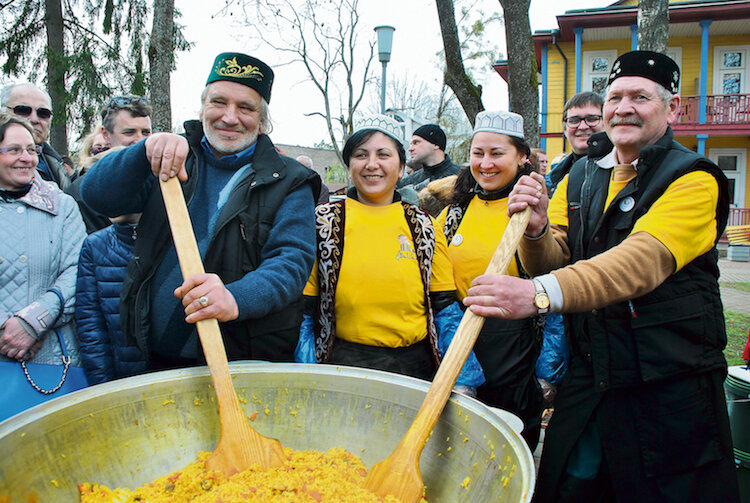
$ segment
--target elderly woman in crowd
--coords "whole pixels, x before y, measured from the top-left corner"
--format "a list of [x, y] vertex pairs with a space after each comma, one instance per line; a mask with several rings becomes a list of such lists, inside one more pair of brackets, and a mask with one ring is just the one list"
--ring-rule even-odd
[[[344, 145], [343, 154], [353, 185], [346, 199], [317, 207], [317, 260], [305, 290], [306, 306], [297, 360], [303, 362], [323, 362], [384, 370], [430, 380], [455, 331], [462, 314], [456, 301], [453, 274], [444, 236], [436, 230], [434, 220], [416, 206], [402, 202], [394, 188], [404, 169], [405, 155], [398, 124], [389, 117], [378, 115], [364, 118]], [[475, 387], [484, 380], [473, 353], [459, 378], [459, 386]]]
[[[34, 141], [31, 124], [23, 119], [0, 113], [0, 232], [3, 237], [0, 241], [0, 361], [15, 361], [62, 365], [62, 350], [60, 340], [55, 333], [57, 328], [74, 366], [78, 364], [78, 344], [73, 324], [77, 263], [81, 245], [85, 236], [85, 231], [75, 200], [61, 192], [55, 184], [41, 179], [36, 172], [39, 150]], [[14, 412], [13, 403], [3, 403], [0, 420]], [[39, 393], [29, 385], [28, 394]]]
[[[470, 167], [461, 171], [457, 177], [452, 203], [438, 216], [438, 225], [444, 232], [453, 266], [454, 277], [460, 300], [464, 298], [474, 279], [484, 273], [510, 220], [507, 211], [508, 195], [518, 179], [533, 169], [529, 162], [530, 148], [523, 136], [523, 118], [519, 115], [504, 111], [484, 112], [477, 114], [470, 150]], [[507, 410], [519, 416], [525, 423], [523, 435], [533, 453], [540, 434], [542, 406], [541, 390], [534, 373], [534, 367], [538, 351], [533, 319], [506, 320], [488, 318], [473, 348], [485, 374], [486, 383], [478, 389], [477, 397], [489, 405]], [[517, 257], [511, 263], [507, 274], [517, 276], [525, 274]]]

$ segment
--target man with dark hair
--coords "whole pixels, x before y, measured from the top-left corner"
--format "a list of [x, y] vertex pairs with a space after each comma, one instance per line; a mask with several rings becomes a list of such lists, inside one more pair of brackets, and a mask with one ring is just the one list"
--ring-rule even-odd
[[477, 277], [464, 302], [478, 315], [520, 319], [541, 311], [566, 312], [571, 354], [570, 366], [555, 401], [555, 410], [547, 429], [535, 496], [535, 503], [598, 502], [739, 503], [739, 491], [723, 385], [727, 372], [725, 323], [718, 282], [718, 242], [728, 219], [729, 193], [727, 180], [719, 166], [674, 141], [671, 126], [680, 112], [679, 67], [668, 55], [649, 51], [633, 51], [620, 56], [611, 67], [603, 110], [606, 132], [613, 144], [595, 143], [604, 132], [591, 138], [587, 157], [577, 161], [549, 204], [543, 178], [537, 174], [521, 178], [511, 193], [508, 209], [511, 214], [532, 207], [532, 214], [519, 250], [523, 264], [533, 280], [491, 275]]
[[151, 121], [152, 109], [145, 97], [135, 96], [118, 96], [111, 99], [108, 104], [101, 112], [102, 124], [102, 134], [108, 143], [112, 147], [133, 145], [151, 134]]
[[[216, 58], [201, 96], [200, 121], [185, 122], [185, 136], [160, 132], [99, 160], [86, 175], [81, 187], [84, 200], [93, 208], [109, 216], [142, 212], [133, 256], [121, 292], [121, 324], [126, 340], [134, 340], [149, 361], [149, 370], [191, 366], [203, 361], [194, 323], [215, 317], [220, 323], [229, 360], [250, 359], [273, 361], [293, 361], [302, 315], [302, 292], [315, 258], [315, 226], [314, 207], [321, 183], [318, 175], [295, 160], [279, 154], [267, 135], [272, 129], [268, 107], [274, 74], [268, 65], [254, 57], [239, 53], [223, 53]], [[206, 273], [192, 276], [183, 281], [168, 224], [158, 181], [177, 176], [182, 185]]]
[[48, 140], [52, 118], [51, 99], [47, 92], [31, 83], [23, 83], [6, 86], [0, 93], [0, 106], [15, 115], [29, 120], [33, 126], [34, 138], [36, 144], [42, 147], [42, 152], [38, 157], [38, 163], [37, 170], [45, 181], [53, 181], [63, 190], [69, 186], [72, 180], [71, 173], [61, 157], [47, 141]]
[[582, 92], [571, 97], [565, 105], [563, 111], [563, 122], [564, 134], [571, 146], [572, 152], [561, 161], [550, 166], [549, 172], [545, 176], [548, 189], [548, 194], [551, 199], [557, 186], [577, 160], [585, 156], [587, 152], [589, 139], [594, 133], [604, 130], [604, 124], [602, 117], [603, 98], [594, 92]]
[[[129, 146], [137, 143], [151, 134], [151, 119], [152, 109], [144, 96], [114, 96], [101, 111], [102, 128], [101, 132], [108, 146], [113, 148]], [[81, 198], [81, 187], [83, 176], [79, 176], [65, 191], [77, 201], [87, 230], [89, 234], [108, 226], [112, 223], [108, 217], [90, 208]], [[83, 171], [80, 175], [86, 174]]]
[[404, 177], [397, 183], [397, 188], [412, 187], [417, 193], [431, 182], [458, 173], [459, 167], [452, 163], [449, 156], [445, 153], [446, 145], [446, 135], [440, 126], [433, 124], [428, 124], [420, 127], [413, 132], [408, 151], [411, 157], [410, 162], [415, 171], [410, 175]]

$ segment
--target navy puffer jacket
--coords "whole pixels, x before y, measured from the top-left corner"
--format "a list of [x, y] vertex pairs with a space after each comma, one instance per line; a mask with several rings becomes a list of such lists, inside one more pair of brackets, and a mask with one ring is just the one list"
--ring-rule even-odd
[[135, 239], [135, 226], [126, 224], [114, 224], [106, 228], [91, 234], [84, 240], [78, 266], [75, 316], [80, 343], [81, 360], [90, 384], [96, 384], [145, 372], [147, 365], [139, 347], [126, 345], [121, 329], [119, 312], [120, 294], [128, 263], [132, 255]]

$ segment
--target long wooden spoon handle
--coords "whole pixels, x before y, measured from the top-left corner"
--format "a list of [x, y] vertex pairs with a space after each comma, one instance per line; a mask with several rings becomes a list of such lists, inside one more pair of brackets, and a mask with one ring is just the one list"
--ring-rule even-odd
[[[204, 269], [180, 183], [174, 176], [167, 181], [159, 181], [180, 266], [185, 279], [195, 274], [203, 273]], [[231, 384], [228, 362], [218, 322], [216, 319], [207, 319], [197, 322], [197, 329], [217, 395], [220, 408], [226, 400], [239, 402], [231, 387], [231, 393], [220, 393], [223, 387], [216, 385], [218, 380]], [[225, 406], [232, 406], [229, 402]]]
[[[477, 315], [467, 309], [430, 387], [423, 403], [411, 427], [400, 444], [414, 450], [411, 455], [418, 460], [422, 450], [448, 399], [463, 366], [466, 361], [483, 326], [485, 318]], [[487, 274], [502, 274], [506, 272], [530, 219], [531, 207], [522, 212], [512, 215], [500, 242], [485, 272]]]

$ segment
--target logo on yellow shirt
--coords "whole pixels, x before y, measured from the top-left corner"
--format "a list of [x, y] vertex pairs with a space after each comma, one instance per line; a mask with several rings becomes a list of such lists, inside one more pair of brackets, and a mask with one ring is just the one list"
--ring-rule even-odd
[[402, 234], [398, 236], [398, 240], [400, 244], [400, 248], [397, 254], [396, 258], [397, 260], [404, 259], [416, 260], [416, 254], [412, 244], [406, 235]]

